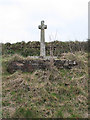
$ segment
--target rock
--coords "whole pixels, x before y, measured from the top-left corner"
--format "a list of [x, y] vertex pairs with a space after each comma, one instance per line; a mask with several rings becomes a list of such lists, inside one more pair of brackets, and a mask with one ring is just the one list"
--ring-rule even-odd
[[13, 61], [9, 63], [7, 70], [9, 73], [13, 73], [17, 71], [17, 70], [21, 70], [23, 68], [24, 64], [20, 61], [21, 62], [15, 61]]
[[[17, 70], [21, 70], [23, 72], [32, 72], [39, 69], [44, 70], [50, 69], [50, 60], [41, 60], [37, 59], [39, 60], [18, 60], [9, 62], [7, 69], [7, 70], [9, 73], [13, 73], [17, 71]], [[73, 66], [77, 65], [77, 62], [76, 61], [66, 60], [54, 60], [54, 67], [55, 65], [58, 69], [63, 68], [71, 69]]]

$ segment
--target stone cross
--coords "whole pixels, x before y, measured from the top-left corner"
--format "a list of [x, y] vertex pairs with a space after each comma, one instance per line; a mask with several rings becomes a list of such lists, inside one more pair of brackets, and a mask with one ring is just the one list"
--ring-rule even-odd
[[44, 29], [47, 29], [47, 25], [44, 25], [44, 21], [41, 21], [41, 25], [38, 26], [39, 29], [41, 29], [41, 33], [40, 42], [40, 56], [45, 57], [46, 56], [45, 49], [45, 34]]

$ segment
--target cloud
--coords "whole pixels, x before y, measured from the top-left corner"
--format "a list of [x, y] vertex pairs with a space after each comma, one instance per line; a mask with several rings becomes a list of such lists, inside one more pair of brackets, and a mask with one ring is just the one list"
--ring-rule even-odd
[[88, 0], [65, 0], [1, 0], [0, 3], [0, 17], [1, 15], [0, 22], [0, 41], [5, 42], [15, 42], [24, 40], [27, 41], [31, 40], [38, 41], [40, 38], [40, 31], [38, 30], [38, 26], [40, 23], [40, 21], [44, 19], [45, 20], [45, 24], [47, 24], [48, 28], [49, 29], [45, 30], [46, 34], [46, 41], [49, 41], [49, 36], [51, 33], [55, 34], [57, 30], [58, 41], [59, 40], [68, 40], [70, 37], [73, 41], [74, 40], [77, 38], [78, 40], [82, 40], [87, 39], [87, 35], [88, 19]]

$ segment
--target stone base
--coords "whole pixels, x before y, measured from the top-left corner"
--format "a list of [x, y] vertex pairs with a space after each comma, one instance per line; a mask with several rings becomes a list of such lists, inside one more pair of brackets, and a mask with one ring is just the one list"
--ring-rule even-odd
[[47, 60], [52, 59], [50, 58], [57, 59], [57, 56], [29, 56], [29, 58], [34, 59], [39, 59], [39, 58]]
[[[39, 59], [25, 60], [18, 60], [14, 61], [16, 60], [10, 62], [7, 68], [7, 70], [9, 73], [13, 73], [17, 71], [17, 70], [21, 70], [23, 72], [32, 72], [39, 69], [44, 70], [50, 69], [51, 62], [50, 57], [46, 57], [45, 59]], [[53, 63], [53, 65], [57, 67], [57, 69], [63, 68], [70, 69], [74, 66], [78, 65], [77, 64], [77, 62], [76, 61], [66, 60], [57, 60], [59, 59], [55, 60], [54, 58]], [[35, 59], [35, 56], [34, 57]]]

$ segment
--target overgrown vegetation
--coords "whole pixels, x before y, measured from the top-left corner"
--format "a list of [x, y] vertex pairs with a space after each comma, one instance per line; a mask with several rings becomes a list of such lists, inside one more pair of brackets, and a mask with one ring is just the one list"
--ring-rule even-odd
[[[40, 42], [30, 42], [26, 43], [23, 41], [21, 42], [14, 43], [12, 44], [10, 43], [2, 44], [2, 55], [12, 54], [16, 54], [16, 53], [21, 55], [25, 57], [30, 56], [39, 56], [40, 54]], [[49, 55], [50, 55], [50, 46], [52, 46], [53, 54], [55, 56], [60, 56], [62, 52], [63, 53], [72, 52], [72, 53], [78, 51], [83, 51], [87, 52], [88, 50], [88, 42], [86, 42], [88, 41], [84, 42], [74, 41], [76, 42], [71, 41], [67, 42], [54, 41], [52, 42], [46, 43], [46, 54]]]
[[[88, 103], [87, 105], [88, 99], [87, 100], [88, 94], [88, 60], [87, 47], [85, 47], [86, 43], [83, 43], [83, 48], [80, 48], [84, 51], [79, 51], [80, 47], [72, 48], [70, 52], [68, 45], [64, 42], [61, 42], [55, 41], [54, 45], [56, 45], [57, 53], [55, 54], [54, 52], [54, 55], [60, 54], [60, 59], [67, 59], [74, 60], [78, 62], [78, 66], [76, 66], [71, 69], [61, 69], [57, 70], [56, 66], [51, 65], [51, 69], [47, 70], [48, 71], [40, 70], [36, 70], [35, 72], [31, 73], [23, 73], [20, 71], [18, 71], [12, 74], [9, 74], [6, 70], [9, 61], [13, 59], [18, 59], [20, 60], [29, 58], [25, 56], [31, 55], [39, 55], [39, 48], [37, 48], [38, 50], [35, 48], [31, 50], [30, 45], [32, 44], [37, 47], [38, 46], [39, 46], [39, 42], [37, 45], [35, 42], [23, 43], [25, 42], [13, 44], [7, 44], [3, 45], [2, 70], [3, 74], [2, 75], [2, 98], [3, 104], [2, 102], [3, 112], [3, 118], [87, 118], [88, 116]], [[32, 51], [34, 52], [30, 53], [30, 51], [28, 52], [24, 52], [22, 55], [22, 51], [26, 50], [27, 49]], [[79, 45], [79, 42], [72, 42], [74, 46], [75, 47], [75, 44], [78, 43]], [[17, 53], [19, 54], [12, 56], [12, 54], [14, 54]], [[47, 46], [49, 46], [49, 43], [46, 43]], [[63, 49], [61, 49], [62, 47], [63, 45]], [[24, 56], [27, 58], [22, 57]]]

